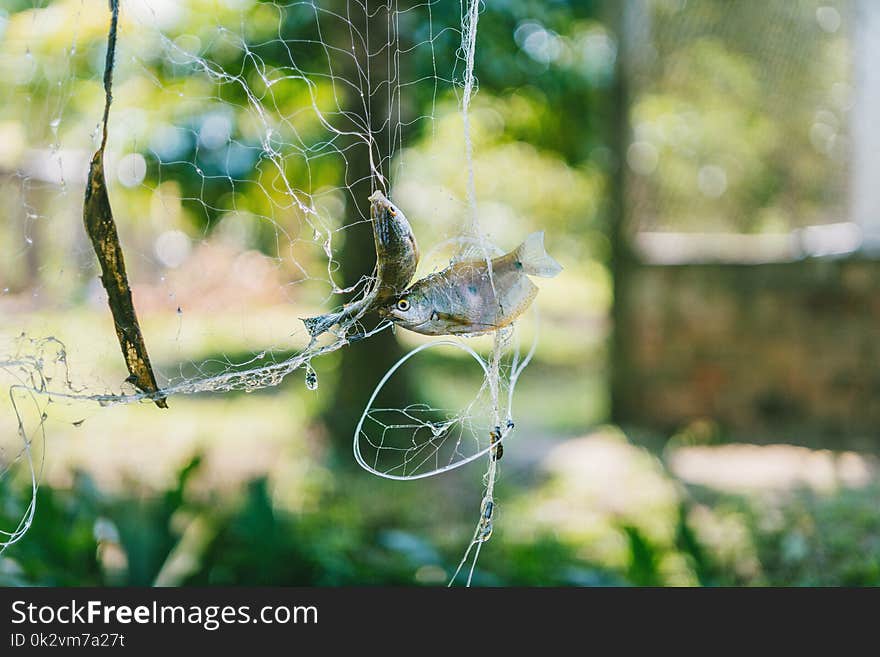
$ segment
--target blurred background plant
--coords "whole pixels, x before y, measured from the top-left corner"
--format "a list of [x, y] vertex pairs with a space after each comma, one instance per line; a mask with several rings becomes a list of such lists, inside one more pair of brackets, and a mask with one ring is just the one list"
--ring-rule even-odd
[[[854, 445], [819, 423], [804, 431], [719, 421], [707, 384], [739, 400], [698, 363], [693, 376], [620, 355], [631, 339], [648, 355], [670, 346], [651, 327], [706, 326], [701, 315], [671, 316], [649, 302], [659, 288], [650, 257], [682, 258], [650, 235], [691, 232], [770, 236], [839, 221], [848, 199], [853, 14], [850, 3], [738, 3], [734, 13], [721, 0], [631, 2], [514, 0], [486, 3], [480, 14], [476, 68], [480, 88], [472, 107], [476, 185], [481, 225], [505, 249], [533, 230], [546, 230], [549, 251], [565, 265], [565, 276], [542, 283], [540, 345], [517, 390], [517, 428], [502, 459], [495, 533], [485, 548], [473, 582], [482, 585], [880, 585], [880, 472], [871, 439]], [[351, 467], [351, 425], [385, 368], [366, 341], [364, 359], [335, 354], [314, 363], [321, 381], [318, 392], [307, 391], [298, 375], [263, 391], [174, 397], [167, 413], [145, 405], [114, 407], [60, 403], [48, 414], [36, 518], [26, 537], [0, 556], [0, 583], [77, 585], [288, 584], [292, 585], [445, 584], [470, 536], [481, 493], [479, 463], [437, 478], [406, 483], [381, 481]], [[270, 71], [290, 72], [291, 45], [315, 39], [314, 26], [291, 6], [247, 0], [183, 2], [124, 1], [111, 134], [111, 193], [153, 362], [165, 381], [224, 371], [236, 363], [277, 360], [297, 351], [298, 318], [322, 309], [329, 283], [304, 274], [326, 267], [323, 251], [301, 233], [303, 216], [285, 202], [285, 187], [268, 163], [242, 85], [214, 83], [185, 58], [195, 52], [265, 94]], [[76, 0], [18, 1], [0, 11], [0, 194], [0, 340], [53, 335], [64, 341], [74, 379], [110, 391], [124, 375], [81, 221], [81, 170], [100, 112], [106, 14]], [[455, 87], [413, 85], [404, 109], [414, 120], [390, 169], [394, 200], [409, 216], [424, 248], [455, 237], [465, 212], [462, 128]], [[405, 62], [411, 79], [431, 78], [454, 66], [459, 36], [460, 3], [430, 1], [400, 15], [412, 43], [431, 39], [433, 60], [416, 48]], [[303, 106], [332, 107], [340, 89], [333, 79], [288, 77], [272, 85], [273, 108], [304, 145], [321, 138], [322, 126]], [[284, 172], [343, 225], [352, 201], [339, 191], [352, 181], [336, 160], [287, 158]], [[408, 380], [442, 406], [464, 382], [480, 383], [463, 358], [425, 351]], [[14, 469], [0, 480], [0, 528], [15, 527], [31, 498], [25, 473]], [[670, 394], [651, 397], [679, 414], [642, 416], [614, 398], [650, 380]], [[14, 455], [17, 417], [3, 412], [4, 458]], [[158, 19], [168, 44], [136, 26], [143, 14]], [[685, 308], [701, 306], [692, 289], [671, 287]], [[405, 348], [423, 342], [402, 330], [394, 338]], [[326, 44], [350, 38], [330, 31], [319, 36]], [[643, 318], [618, 312], [633, 300]], [[742, 329], [741, 318], [711, 317]], [[630, 388], [612, 385], [622, 371]]]

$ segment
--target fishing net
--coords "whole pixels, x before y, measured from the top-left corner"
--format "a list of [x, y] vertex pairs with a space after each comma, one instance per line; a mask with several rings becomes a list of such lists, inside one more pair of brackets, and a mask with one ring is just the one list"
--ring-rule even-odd
[[[379, 189], [407, 213], [422, 246], [429, 248], [418, 276], [464, 258], [487, 260], [500, 252], [482, 231], [477, 206], [470, 107], [475, 91], [479, 2], [401, 1], [253, 2], [249, 0], [122, 0], [112, 56], [107, 57], [111, 12], [104, 3], [64, 1], [22, 3], [0, 13], [0, 95], [0, 189], [6, 202], [0, 229], [0, 372], [11, 410], [3, 415], [0, 480], [7, 488], [15, 475], [28, 478], [32, 495], [16, 526], [3, 529], [0, 551], [22, 538], [35, 518], [37, 495], [52, 425], [79, 426], [102, 407], [155, 402], [173, 407], [180, 394], [250, 392], [278, 385], [294, 372], [309, 390], [318, 390], [322, 357], [388, 329], [390, 324], [365, 315], [352, 316], [320, 335], [310, 336], [300, 318], [332, 310], [368, 292], [374, 278], [369, 270], [351, 280], [350, 254], [374, 249], [361, 230], [370, 223], [368, 195]], [[480, 339], [425, 341], [407, 354], [382, 379], [353, 431], [356, 460], [374, 474], [399, 479], [427, 477], [483, 457], [489, 465], [474, 546], [490, 536], [495, 472], [504, 439], [513, 428], [512, 400], [515, 385], [532, 352], [512, 327]], [[108, 311], [94, 250], [83, 228], [83, 191], [95, 182], [88, 163], [103, 140], [105, 109], [107, 116], [103, 171], [144, 339], [125, 356], [155, 374], [156, 389], [125, 373]], [[381, 390], [428, 349], [467, 356], [475, 373], [472, 390], [458, 389], [440, 402], [425, 393], [396, 408], [383, 407]], [[452, 129], [462, 164], [443, 181], [430, 180], [431, 167], [409, 166], [410, 157], [430, 160], [432, 144], [449, 142]], [[228, 332], [240, 333], [253, 348], [246, 353], [225, 353]], [[88, 320], [102, 311], [103, 323]]]
[[[820, 0], [795, 3], [660, 2], [628, 9], [626, 70], [629, 89], [632, 137], [625, 153], [631, 231], [641, 233], [635, 240], [654, 259], [691, 256], [670, 232], [706, 234], [699, 246], [705, 250], [727, 237], [727, 249], [742, 259], [756, 258], [754, 242], [740, 249], [735, 234], [785, 234], [809, 227], [845, 223], [851, 195], [860, 193], [849, 184], [854, 144], [860, 151], [865, 131], [852, 129], [856, 103], [872, 76], [870, 54], [866, 49], [869, 28], [858, 28], [876, 14], [871, 3]], [[837, 226], [846, 243], [853, 226]], [[819, 233], [832, 238], [834, 226]]]

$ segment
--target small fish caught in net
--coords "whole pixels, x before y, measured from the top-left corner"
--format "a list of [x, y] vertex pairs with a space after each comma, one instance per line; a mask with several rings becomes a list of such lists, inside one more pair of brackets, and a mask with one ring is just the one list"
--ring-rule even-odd
[[[4, 236], [0, 313], [9, 312], [0, 335], [0, 378], [11, 399], [0, 446], [0, 485], [25, 477], [33, 493], [16, 526], [3, 529], [0, 552], [21, 539], [38, 516], [38, 490], [54, 424], [77, 427], [105, 407], [155, 402], [155, 413], [173, 413], [175, 396], [265, 390], [298, 373], [309, 391], [319, 391], [322, 357], [386, 331], [483, 337], [442, 338], [415, 346], [382, 377], [353, 432], [355, 458], [366, 470], [390, 479], [412, 479], [435, 475], [483, 457], [489, 463], [476, 542], [490, 536], [495, 470], [514, 424], [512, 402], [517, 379], [529, 361], [535, 344], [522, 346], [516, 328], [537, 293], [527, 276], [539, 238], [516, 234], [503, 249], [493, 245], [479, 223], [470, 109], [476, 86], [478, 2], [292, 2], [208, 1], [184, 4], [136, 0], [111, 3], [108, 12], [65, 1], [11, 12], [4, 18], [3, 62], [17, 66], [14, 84], [5, 90], [7, 124], [21, 125], [21, 145], [0, 183], [16, 212]], [[462, 197], [445, 192], [455, 220], [439, 224], [402, 201], [418, 183], [407, 163], [421, 144], [437, 143], [439, 107], [460, 122]], [[466, 356], [475, 368], [474, 388], [457, 390], [442, 402], [425, 397], [394, 408], [377, 407], [380, 394], [413, 359], [430, 349]], [[226, 336], [239, 331], [255, 348], [247, 354], [226, 352]], [[376, 269], [352, 273], [354, 252], [376, 254]], [[272, 313], [272, 322], [255, 321], [248, 315], [254, 306]], [[437, 305], [452, 290], [463, 291], [457, 305]], [[460, 274], [436, 291], [449, 265]], [[406, 313], [427, 312], [427, 322], [409, 322]], [[538, 276], [555, 275], [547, 261]], [[433, 297], [422, 294], [430, 277]]]

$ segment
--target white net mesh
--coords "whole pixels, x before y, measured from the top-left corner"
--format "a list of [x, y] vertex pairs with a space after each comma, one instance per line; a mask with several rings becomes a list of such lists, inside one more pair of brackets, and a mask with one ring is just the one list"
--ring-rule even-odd
[[628, 67], [632, 92], [632, 141], [626, 154], [634, 228], [643, 231], [681, 231], [715, 233], [770, 233], [841, 221], [846, 215], [848, 169], [852, 142], [849, 127], [854, 82], [852, 70], [854, 17], [858, 3], [830, 0], [810, 0], [797, 3], [763, 3], [746, 6], [720, 2], [657, 2], [631, 7]]
[[[489, 260], [501, 251], [489, 243], [478, 222], [469, 106], [476, 89], [474, 70], [479, 2], [467, 0], [453, 13], [441, 1], [372, 3], [349, 0], [294, 2], [122, 0], [105, 162], [110, 199], [121, 237], [134, 298], [161, 391], [173, 407], [175, 395], [255, 390], [277, 385], [289, 374], [301, 369], [307, 389], [318, 389], [319, 358], [390, 326], [363, 314], [349, 316], [323, 335], [310, 336], [299, 318], [321, 313], [368, 294], [376, 272], [359, 272], [345, 258], [357, 249], [359, 229], [370, 222], [368, 195], [380, 189], [405, 210], [422, 245], [436, 246], [418, 275], [465, 257]], [[93, 252], [82, 227], [82, 197], [90, 159], [101, 139], [102, 82], [109, 15], [103, 3], [67, 1], [29, 6], [4, 14], [0, 59], [4, 89], [0, 129], [10, 146], [3, 150], [1, 189], [12, 211], [0, 227], [0, 314], [2, 318], [0, 377], [10, 393], [12, 413], [4, 415], [0, 478], [6, 486], [14, 476], [29, 476], [34, 496], [16, 528], [4, 528], [2, 550], [23, 536], [33, 519], [47, 427], [54, 421], [78, 426], [98, 406], [146, 402], [150, 396], [126, 381], [108, 312], [102, 324], [93, 324], [78, 308], [107, 312]], [[511, 327], [486, 338], [424, 343], [401, 359], [381, 381], [354, 431], [356, 459], [368, 470], [388, 478], [411, 479], [432, 475], [488, 455], [487, 501], [491, 498], [500, 443], [513, 427], [512, 396], [517, 377], [529, 360]], [[443, 187], [429, 216], [419, 216], [394, 197], [417, 199], [420, 185], [431, 186], [409, 167], [408, 139], [436, 143], [438, 107], [459, 108], [463, 198]], [[377, 394], [427, 348], [459, 351], [475, 361], [475, 386], [445, 396], [442, 409], [430, 394], [397, 408], [378, 407]], [[230, 354], [223, 348], [230, 333], [242, 333], [253, 350]], [[480, 526], [492, 519], [484, 500]], [[458, 218], [432, 224], [437, 216]]]

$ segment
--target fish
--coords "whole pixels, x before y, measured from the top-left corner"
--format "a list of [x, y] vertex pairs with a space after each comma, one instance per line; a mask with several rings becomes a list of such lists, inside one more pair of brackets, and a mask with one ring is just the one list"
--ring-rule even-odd
[[408, 220], [402, 211], [387, 199], [381, 191], [377, 190], [370, 196], [377, 261], [377, 271], [375, 288], [376, 294], [373, 306], [405, 291], [415, 275], [420, 257], [418, 244]]
[[362, 297], [344, 306], [339, 311], [302, 319], [311, 337], [315, 338], [336, 325], [351, 319], [356, 319], [404, 292], [414, 277], [420, 258], [419, 247], [411, 227], [404, 213], [386, 197], [381, 190], [375, 190], [368, 199], [371, 203], [370, 210], [376, 254], [376, 267], [374, 279]]
[[522, 244], [512, 251], [489, 261], [479, 260], [456, 262], [445, 269], [417, 281], [406, 291], [379, 308], [378, 313], [400, 327], [426, 335], [476, 335], [495, 331], [511, 324], [530, 306], [538, 292], [537, 286], [530, 280], [530, 276], [553, 278], [562, 271], [561, 265], [546, 253], [544, 246], [544, 232], [530, 234]]

